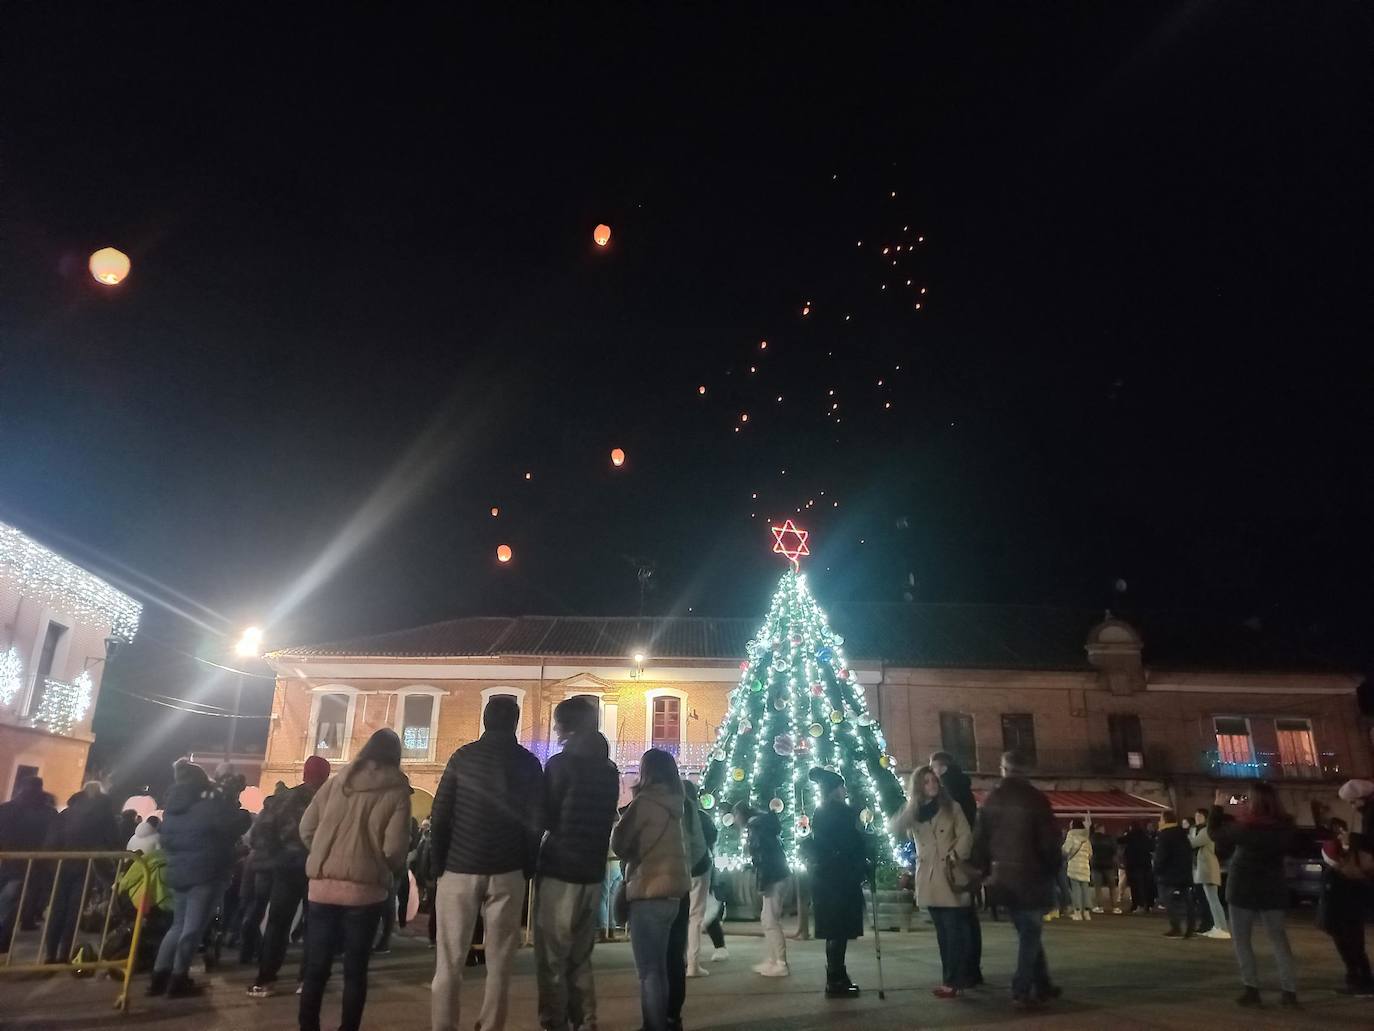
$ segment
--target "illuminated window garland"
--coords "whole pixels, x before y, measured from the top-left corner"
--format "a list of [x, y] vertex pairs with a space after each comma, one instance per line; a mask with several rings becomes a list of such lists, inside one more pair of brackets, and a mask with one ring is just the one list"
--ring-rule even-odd
[[111, 636], [131, 641], [138, 629], [142, 610], [141, 604], [101, 579], [39, 544], [14, 527], [0, 523], [0, 576], [12, 579], [23, 596], [47, 603], [78, 619], [109, 625]]
[[0, 705], [10, 705], [22, 688], [23, 682], [23, 661], [16, 647], [11, 647], [6, 651], [0, 654]]
[[70, 733], [73, 727], [81, 723], [92, 704], [93, 686], [89, 672], [83, 671], [70, 683], [45, 679], [43, 692], [32, 717], [34, 722], [45, 726], [54, 733], [66, 735]]

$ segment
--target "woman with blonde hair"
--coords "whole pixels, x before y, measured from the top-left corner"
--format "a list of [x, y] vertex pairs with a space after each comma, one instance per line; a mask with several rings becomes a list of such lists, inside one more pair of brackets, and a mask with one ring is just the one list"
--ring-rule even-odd
[[925, 765], [912, 773], [909, 785], [909, 801], [897, 819], [897, 830], [910, 836], [916, 846], [916, 893], [918, 905], [929, 912], [935, 927], [942, 964], [942, 983], [931, 991], [937, 998], [950, 999], [974, 985], [976, 979], [973, 964], [973, 900], [962, 868], [972, 849], [973, 832], [961, 807], [954, 802], [931, 767]]

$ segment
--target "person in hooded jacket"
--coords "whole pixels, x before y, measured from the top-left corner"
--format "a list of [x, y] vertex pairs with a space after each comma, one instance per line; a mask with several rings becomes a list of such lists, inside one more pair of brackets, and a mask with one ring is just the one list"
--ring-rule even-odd
[[1064, 838], [1061, 849], [1067, 865], [1067, 874], [1071, 887], [1071, 919], [1075, 921], [1091, 920], [1091, 861], [1092, 853], [1091, 834], [1083, 818], [1075, 818], [1070, 821], [1070, 827]]
[[[318, 791], [330, 777], [331, 767], [328, 759], [315, 755], [306, 759], [302, 771], [303, 783], [287, 790], [278, 797], [270, 810], [265, 807], [253, 832], [253, 862], [259, 872], [266, 872], [269, 885], [267, 924], [262, 936], [257, 978], [246, 994], [254, 998], [265, 998], [274, 994], [274, 986], [285, 958], [292, 924], [308, 889], [306, 870], [308, 851], [300, 832], [301, 821]], [[244, 941], [248, 940], [248, 928], [245, 922]]]
[[[20, 782], [12, 800], [0, 806], [0, 852], [41, 851], [51, 832], [59, 814], [47, 802], [41, 778], [31, 777]], [[0, 861], [0, 954], [7, 953], [16, 922], [28, 864], [21, 860]]]
[[690, 876], [684, 836], [684, 794], [674, 756], [660, 749], [649, 749], [641, 758], [639, 779], [630, 802], [611, 834], [611, 849], [626, 864], [625, 886], [632, 950], [640, 986], [643, 1031], [681, 1031], [680, 1005], [673, 1013], [673, 1002], [685, 997], [685, 966], [686, 922], [680, 915], [688, 906]]
[[[120, 836], [114, 805], [97, 781], [87, 783], [80, 792], [70, 798], [67, 807], [52, 824], [45, 848], [50, 851], [119, 851], [126, 838]], [[82, 894], [86, 889], [86, 860], [59, 862], [55, 890], [50, 907], [45, 945], [45, 963], [68, 962], [79, 921]], [[102, 872], [98, 866], [92, 868], [92, 876], [99, 876]]]
[[298, 1017], [300, 1031], [319, 1031], [323, 993], [336, 953], [342, 953], [344, 973], [341, 1031], [359, 1031], [367, 994], [368, 967], [372, 946], [394, 875], [404, 867], [409, 841], [412, 788], [401, 768], [401, 740], [393, 730], [384, 727], [370, 737], [353, 761], [316, 791], [299, 823], [299, 837], [307, 849], [308, 905], [306, 957]]
[[533, 920], [540, 1025], [546, 1029], [590, 1031], [598, 1026], [592, 956], [598, 929], [598, 912], [607, 851], [619, 796], [619, 771], [610, 758], [608, 743], [598, 729], [598, 709], [584, 698], [569, 698], [554, 708], [554, 733], [564, 748], [547, 761], [543, 781], [547, 826], [538, 858]]
[[782, 915], [790, 869], [781, 842], [781, 824], [776, 814], [770, 811], [758, 812], [742, 801], [734, 807], [735, 823], [747, 831], [748, 851], [761, 901], [760, 919], [766, 946], [765, 959], [753, 968], [754, 972], [767, 977], [784, 977], [790, 974], [786, 951], [786, 938], [782, 926]]
[[160, 839], [167, 861], [167, 883], [173, 892], [173, 920], [157, 952], [148, 994], [174, 997], [198, 994], [203, 989], [189, 978], [190, 964], [222, 899], [235, 858], [235, 843], [248, 829], [250, 817], [211, 783], [203, 768], [193, 763], [180, 760], [174, 768], [174, 782], [165, 807]]
[[160, 848], [160, 819], [153, 814], [139, 822], [126, 846], [126, 851], [148, 854]]
[[1153, 860], [1153, 872], [1158, 886], [1165, 899], [1170, 928], [1164, 937], [1175, 938], [1191, 938], [1195, 932], [1192, 884], [1192, 849], [1187, 830], [1181, 826], [1172, 810], [1166, 810], [1161, 815]]
[[[970, 828], [976, 824], [977, 803], [973, 793], [971, 779], [953, 755], [945, 751], [937, 751], [931, 755], [929, 762], [949, 796], [962, 811]], [[981, 965], [982, 951], [982, 939], [978, 900], [976, 896], [970, 911], [970, 951], [971, 975], [975, 985], [982, 985], [984, 981]]]
[[1285, 915], [1290, 903], [1284, 860], [1291, 847], [1294, 832], [1292, 819], [1286, 814], [1271, 784], [1256, 782], [1249, 787], [1244, 810], [1228, 823], [1223, 806], [1231, 792], [1219, 789], [1208, 822], [1209, 834], [1219, 850], [1232, 849], [1226, 892], [1233, 943], [1244, 989], [1237, 1001], [1242, 1006], [1262, 1006], [1252, 939], [1254, 924], [1262, 922], [1274, 953], [1281, 989], [1281, 1006], [1298, 1007], [1295, 966], [1285, 927]]
[[826, 941], [826, 998], [853, 997], [860, 992], [848, 975], [846, 961], [848, 941], [862, 936], [864, 924], [863, 886], [873, 875], [873, 858], [869, 844], [859, 826], [858, 815], [849, 803], [846, 782], [838, 773], [817, 766], [809, 772], [808, 779], [819, 788], [822, 801], [810, 818], [810, 834], [806, 848], [811, 874], [816, 936]]

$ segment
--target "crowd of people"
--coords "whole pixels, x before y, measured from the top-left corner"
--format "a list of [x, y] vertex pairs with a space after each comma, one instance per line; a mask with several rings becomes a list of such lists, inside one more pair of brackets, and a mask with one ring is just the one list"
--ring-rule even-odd
[[[628, 805], [619, 808], [620, 778], [591, 704], [572, 698], [556, 706], [553, 726], [563, 748], [544, 765], [515, 738], [520, 713], [513, 700], [496, 697], [485, 707], [483, 735], [448, 759], [428, 821], [415, 822], [399, 737], [387, 728], [374, 733], [354, 760], [335, 773], [322, 757], [309, 758], [298, 787], [279, 786], [254, 820], [239, 804], [242, 779], [180, 760], [161, 820], [117, 811], [98, 783], [89, 784], [60, 811], [35, 777], [0, 808], [0, 851], [139, 851], [147, 857], [116, 889], [165, 909], [147, 994], [176, 998], [201, 992], [189, 969], [220, 923], [243, 964], [257, 967], [248, 996], [273, 996], [292, 939], [304, 937], [297, 987], [300, 1028], [316, 1031], [333, 962], [342, 956], [342, 1030], [362, 1025], [370, 955], [388, 950], [392, 923], [406, 921], [411, 871], [429, 910], [429, 940], [436, 953], [430, 1005], [433, 1031], [458, 1031], [464, 968], [480, 957], [487, 969], [477, 1027], [497, 1031], [507, 1024], [511, 975], [530, 878], [539, 1022], [545, 1030], [592, 1029], [598, 1025], [592, 952], [610, 925], [628, 926], [645, 1031], [680, 1029], [688, 979], [705, 976], [704, 936], [724, 959], [723, 908], [712, 889], [716, 824], [668, 751], [646, 751]], [[1283, 1006], [1298, 1006], [1296, 969], [1284, 926], [1291, 895], [1284, 874], [1295, 826], [1272, 787], [1260, 782], [1182, 820], [1166, 810], [1154, 828], [1134, 824], [1119, 837], [1083, 818], [1062, 832], [1051, 806], [1015, 752], [1002, 756], [1001, 780], [978, 806], [968, 776], [948, 753], [938, 752], [911, 776], [907, 802], [891, 826], [915, 845], [915, 900], [933, 922], [942, 971], [934, 996], [951, 1000], [983, 983], [981, 905], [1006, 913], [1018, 938], [1012, 997], [1017, 1008], [1040, 1008], [1061, 994], [1050, 975], [1042, 927], [1061, 913], [1085, 922], [1095, 914], [1166, 910], [1169, 938], [1204, 936], [1233, 942], [1246, 1007], [1262, 1004], [1253, 938], [1260, 926], [1274, 954]], [[847, 944], [864, 933], [865, 884], [874, 884], [874, 850], [837, 772], [817, 767], [809, 773], [820, 800], [802, 844], [817, 938], [825, 940], [827, 998], [858, 995], [846, 965]], [[1346, 968], [1346, 993], [1374, 998], [1363, 930], [1374, 890], [1374, 847], [1338, 818], [1322, 850], [1323, 878], [1317, 922], [1331, 937]], [[736, 805], [761, 906], [764, 956], [754, 972], [772, 979], [791, 975], [782, 920], [792, 881], [777, 814]], [[44, 945], [47, 962], [64, 962], [73, 952], [88, 875], [75, 861], [54, 874]], [[23, 862], [0, 863], [0, 951], [41, 916], [41, 904], [21, 907]], [[1350, 795], [1361, 816], [1374, 790]]]

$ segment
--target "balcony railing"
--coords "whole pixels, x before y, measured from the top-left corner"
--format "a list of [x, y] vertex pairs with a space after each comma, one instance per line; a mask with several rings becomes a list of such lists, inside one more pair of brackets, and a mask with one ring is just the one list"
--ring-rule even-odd
[[1285, 762], [1277, 752], [1254, 752], [1249, 760], [1238, 761], [1230, 758], [1224, 758], [1216, 749], [1202, 753], [1201, 762], [1204, 771], [1214, 776], [1228, 778], [1267, 780], [1311, 780], [1336, 779], [1343, 775], [1342, 766], [1337, 755], [1331, 752], [1321, 752], [1316, 754], [1313, 762]]

